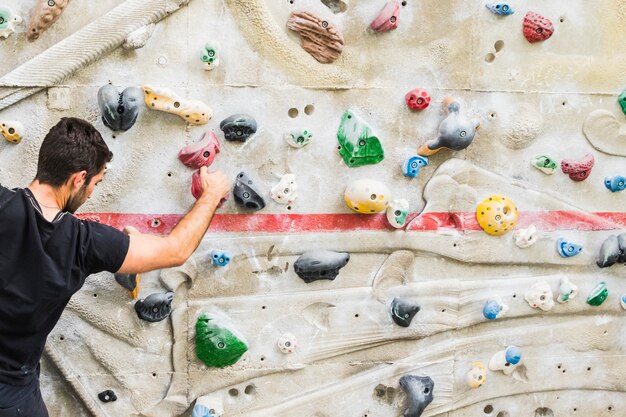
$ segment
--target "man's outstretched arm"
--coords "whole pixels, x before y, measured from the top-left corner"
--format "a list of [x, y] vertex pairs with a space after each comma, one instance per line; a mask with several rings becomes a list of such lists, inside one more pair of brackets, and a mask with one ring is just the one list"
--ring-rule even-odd
[[201, 177], [203, 188], [203, 194], [196, 202], [190, 211], [185, 215], [168, 236], [160, 236], [133, 232], [129, 233], [130, 243], [128, 253], [118, 273], [138, 273], [182, 265], [193, 253], [199, 245], [208, 228], [217, 207], [221, 200], [226, 197], [230, 189], [230, 182], [222, 172], [208, 173], [207, 167], [202, 167], [201, 172]]

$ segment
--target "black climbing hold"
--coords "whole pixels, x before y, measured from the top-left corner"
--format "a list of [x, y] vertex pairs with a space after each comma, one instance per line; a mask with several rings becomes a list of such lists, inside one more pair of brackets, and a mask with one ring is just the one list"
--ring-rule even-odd
[[315, 250], [306, 252], [299, 257], [294, 264], [294, 269], [297, 275], [307, 283], [318, 280], [334, 280], [338, 274], [340, 269], [348, 263], [350, 256], [348, 253], [329, 251], [330, 250]]
[[126, 289], [131, 292], [135, 291], [137, 284], [137, 278], [138, 274], [131, 274], [115, 273], [114, 276], [116, 282]]
[[402, 327], [409, 327], [413, 318], [420, 310], [420, 306], [405, 299], [397, 297], [393, 299], [391, 306], [391, 314], [393, 321], [397, 324]]
[[596, 262], [600, 268], [612, 266], [616, 263], [626, 263], [626, 233], [618, 235], [620, 236], [611, 235], [603, 242]]
[[412, 375], [406, 375], [400, 378], [399, 383], [401, 387], [408, 397], [408, 406], [404, 413], [404, 417], [420, 417], [426, 407], [431, 403], [433, 399], [434, 381], [428, 376], [423, 377]]
[[244, 172], [240, 172], [236, 178], [233, 190], [234, 199], [236, 203], [248, 209], [255, 210], [262, 210], [265, 206], [265, 202], [261, 194], [262, 194], [256, 187], [251, 179]]
[[171, 312], [171, 304], [174, 296], [174, 292], [169, 292], [165, 293], [155, 293], [150, 295], [144, 299], [137, 301], [135, 305], [135, 309], [139, 318], [146, 321], [153, 322], [158, 322], [168, 317]]
[[244, 114], [235, 114], [223, 120], [220, 124], [220, 128], [224, 133], [226, 139], [230, 141], [239, 141], [244, 142], [257, 131], [257, 123], [252, 117]]
[[99, 89], [98, 96], [98, 102], [102, 112], [102, 120], [105, 125], [114, 131], [127, 131], [135, 124], [138, 114], [143, 102], [143, 94], [142, 90], [136, 87], [128, 87], [121, 94], [114, 85], [107, 84]]
[[98, 394], [98, 398], [103, 402], [105, 403], [112, 402], [117, 400], [117, 397], [113, 390], [106, 390]]

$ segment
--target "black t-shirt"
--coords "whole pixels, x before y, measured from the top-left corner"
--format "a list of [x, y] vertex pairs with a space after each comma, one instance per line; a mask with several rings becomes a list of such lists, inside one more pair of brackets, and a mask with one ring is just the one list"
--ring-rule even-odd
[[114, 228], [94, 222], [80, 220], [69, 213], [61, 212], [50, 222], [43, 217], [40, 207], [28, 188], [10, 190], [0, 185], [0, 382], [15, 385], [27, 385], [34, 376], [48, 335], [55, 326], [72, 295], [80, 289], [88, 275], [103, 271], [116, 272], [122, 265], [129, 247], [129, 237]]

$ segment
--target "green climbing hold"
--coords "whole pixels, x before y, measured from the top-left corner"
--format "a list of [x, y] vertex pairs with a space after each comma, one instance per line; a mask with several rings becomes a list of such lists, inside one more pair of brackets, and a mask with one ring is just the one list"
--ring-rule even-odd
[[240, 358], [248, 349], [245, 339], [230, 327], [228, 317], [221, 317], [215, 314], [208, 314], [202, 313], [198, 318], [196, 325], [196, 353], [199, 359], [203, 361], [207, 366], [222, 368], [229, 366], [237, 362]]
[[606, 299], [608, 295], [608, 290], [605, 282], [600, 282], [593, 290], [587, 299], [587, 304], [594, 306], [600, 306]]
[[346, 164], [350, 167], [360, 166], [379, 163], [384, 159], [384, 151], [378, 138], [373, 135], [371, 127], [362, 119], [351, 111], [346, 111], [342, 116], [341, 122], [337, 133], [337, 137], [340, 145], [339, 152]]
[[618, 100], [618, 101], [624, 114], [626, 115], [626, 89], [619, 95]]

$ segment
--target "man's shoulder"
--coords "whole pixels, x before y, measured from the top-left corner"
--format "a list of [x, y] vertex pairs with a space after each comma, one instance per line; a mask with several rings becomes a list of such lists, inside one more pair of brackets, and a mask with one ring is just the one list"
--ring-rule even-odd
[[9, 200], [14, 197], [19, 190], [20, 189], [10, 189], [1, 184], [0, 185], [0, 208]]

